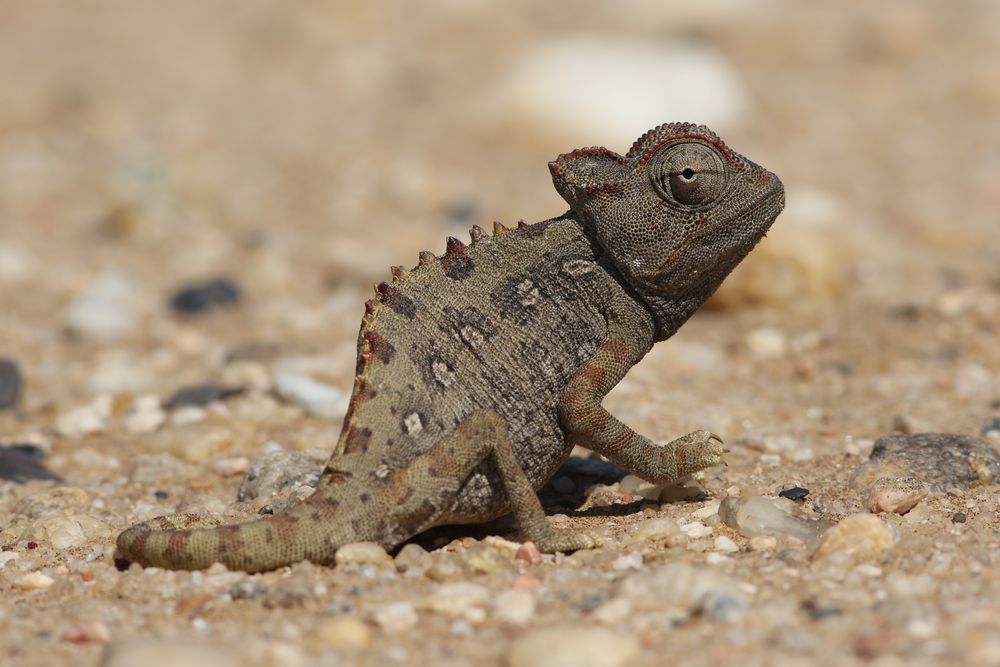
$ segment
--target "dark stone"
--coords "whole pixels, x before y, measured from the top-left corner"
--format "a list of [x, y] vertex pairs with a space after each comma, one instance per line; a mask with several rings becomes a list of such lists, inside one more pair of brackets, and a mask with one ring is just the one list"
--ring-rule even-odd
[[156, 490], [154, 493], [154, 497], [160, 500], [164, 500], [169, 497], [169, 493], [165, 491], [161, 490]]
[[910, 435], [895, 435], [883, 436], [876, 441], [868, 461], [864, 463], [855, 471], [852, 483], [871, 483], [880, 476], [893, 475], [907, 475], [917, 477], [930, 485], [932, 494], [956, 490], [963, 490], [980, 483], [994, 483], [1000, 479], [1000, 454], [993, 445], [983, 439], [968, 435], [940, 433], [919, 433]]
[[1000, 416], [998, 416], [986, 421], [983, 425], [981, 429], [981, 434], [986, 435], [991, 432], [994, 431], [1000, 432]]
[[813, 599], [802, 601], [801, 605], [802, 609], [808, 613], [813, 620], [822, 620], [829, 617], [841, 615], [844, 611], [838, 607], [822, 605]]
[[202, 406], [215, 401], [220, 401], [244, 392], [245, 388], [241, 387], [207, 383], [183, 387], [178, 390], [162, 404], [165, 409], [174, 409], [185, 406]]
[[38, 447], [29, 444], [0, 445], [0, 478], [17, 483], [24, 483], [30, 480], [41, 480], [62, 481], [60, 477], [48, 470], [42, 462], [44, 454]]
[[171, 306], [175, 312], [186, 314], [200, 313], [235, 304], [241, 299], [241, 291], [235, 283], [225, 278], [219, 278], [190, 285], [182, 288], [174, 294], [170, 301]]
[[966, 513], [959, 511], [952, 515], [952, 522], [957, 523], [965, 523], [967, 519]]
[[4, 409], [13, 408], [17, 403], [19, 398], [21, 386], [21, 375], [18, 366], [13, 360], [6, 358], [0, 358], [0, 410]]
[[807, 489], [802, 487], [795, 486], [783, 490], [777, 494], [781, 497], [796, 501], [805, 498], [811, 492]]

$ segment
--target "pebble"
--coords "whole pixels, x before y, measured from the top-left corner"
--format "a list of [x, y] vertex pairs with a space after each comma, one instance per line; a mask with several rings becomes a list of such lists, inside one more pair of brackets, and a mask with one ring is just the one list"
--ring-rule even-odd
[[137, 316], [135, 309], [135, 288], [132, 280], [123, 274], [115, 272], [108, 272], [100, 276], [78, 296], [66, 311], [65, 318], [66, 327], [73, 334], [85, 340], [104, 343], [118, 341], [131, 335], [136, 330]]
[[18, 578], [14, 582], [14, 587], [23, 590], [41, 590], [49, 588], [55, 583], [55, 579], [48, 575], [38, 572], [30, 572]]
[[283, 399], [302, 408], [312, 415], [326, 419], [335, 420], [342, 418], [346, 413], [349, 396], [336, 387], [316, 380], [306, 375], [291, 371], [277, 371], [274, 376], [274, 390]]
[[[522, 115], [539, 126], [568, 136], [589, 137], [596, 143], [611, 146], [629, 146], [635, 138], [636, 128], [650, 128], [662, 123], [664, 118], [694, 118], [713, 127], [725, 126], [739, 118], [747, 104], [740, 76], [721, 53], [701, 43], [670, 40], [644, 40], [635, 36], [618, 38], [607, 35], [596, 37], [581, 35], [551, 38], [542, 42], [538, 48], [524, 51], [498, 100], [504, 117]], [[603, 95], [588, 95], [588, 89], [596, 79], [603, 82]], [[577, 109], [570, 119], [558, 112], [561, 107]], [[688, 92], [683, 97], [670, 93], [677, 88]], [[624, 99], [632, 101], [627, 106], [615, 102]]]
[[55, 422], [55, 429], [62, 437], [74, 438], [103, 431], [110, 425], [113, 407], [113, 400], [111, 394], [101, 394], [85, 405], [70, 410], [59, 415]]
[[599, 627], [565, 627], [555, 626], [542, 629], [516, 639], [512, 642], [507, 660], [508, 667], [624, 667], [638, 658], [640, 648], [636, 640]]
[[713, 529], [701, 522], [691, 522], [680, 526], [680, 531], [689, 537], [693, 539], [710, 536], [713, 532]]
[[381, 606], [372, 612], [371, 619], [384, 631], [390, 633], [402, 632], [410, 629], [417, 624], [419, 617], [413, 605], [406, 601], [398, 601]]
[[22, 484], [30, 480], [46, 480], [61, 481], [60, 477], [49, 470], [42, 461], [44, 455], [41, 449], [34, 445], [28, 444], [14, 444], [10, 445], [0, 446], [0, 479], [11, 481]]
[[218, 475], [224, 477], [231, 477], [244, 474], [249, 470], [250, 462], [247, 457], [230, 457], [214, 461], [211, 465], [212, 471]]
[[852, 482], [857, 488], [870, 488], [879, 479], [885, 477], [915, 477], [926, 483], [930, 493], [936, 493], [967, 489], [974, 484], [990, 484], [1000, 480], [1000, 454], [988, 441], [969, 435], [931, 433], [920, 433], [915, 435], [896, 434], [881, 437], [876, 441], [868, 460], [855, 470]]
[[533, 542], [529, 541], [522, 544], [517, 550], [515, 555], [515, 559], [529, 563], [531, 565], [539, 565], [542, 561], [542, 554], [536, 545]]
[[351, 617], [336, 617], [328, 616], [319, 620], [314, 629], [315, 636], [326, 645], [339, 650], [362, 650], [367, 648], [371, 645], [373, 638], [371, 629], [366, 623]]
[[605, 602], [596, 608], [591, 614], [591, 618], [601, 623], [608, 624], [614, 624], [626, 619], [631, 614], [633, 607], [632, 602], [626, 598], [620, 597], [615, 597]]
[[632, 539], [633, 542], [638, 542], [655, 540], [667, 538], [680, 532], [681, 528], [675, 520], [667, 517], [657, 517], [644, 521], [639, 525]]
[[637, 551], [634, 551], [620, 556], [611, 563], [611, 568], [617, 571], [634, 570], [641, 568], [643, 563], [643, 557], [641, 553]]
[[905, 514], [915, 507], [928, 493], [928, 487], [923, 481], [915, 477], [884, 477], [875, 481], [870, 488], [867, 504], [871, 513], [888, 512], [899, 514]]
[[61, 635], [61, 640], [73, 643], [96, 643], [105, 644], [111, 641], [112, 635], [110, 628], [107, 624], [101, 621], [92, 622], [66, 628]]
[[759, 496], [734, 497], [730, 496], [723, 500], [720, 506], [719, 516], [726, 525], [736, 530], [745, 537], [751, 538], [761, 535], [788, 535], [807, 543], [813, 543], [832, 523], [822, 520], [812, 520], [790, 514], [782, 509], [771, 499]]
[[781, 331], [772, 327], [759, 327], [748, 332], [745, 339], [746, 344], [752, 355], [760, 359], [769, 359], [784, 356], [788, 347], [786, 335]]
[[433, 611], [452, 617], [461, 617], [473, 623], [479, 623], [486, 619], [485, 607], [494, 594], [485, 586], [469, 582], [461, 581], [442, 584], [424, 602], [422, 606]]
[[59, 550], [85, 546], [89, 541], [111, 535], [111, 528], [103, 522], [95, 518], [80, 514], [66, 516], [50, 516], [42, 518], [33, 523], [24, 533], [23, 538], [47, 545]]
[[329, 457], [329, 451], [317, 449], [310, 449], [302, 451], [289, 451], [274, 443], [267, 443], [263, 452], [251, 465], [238, 491], [238, 500], [243, 501], [271, 498], [289, 489], [304, 485], [314, 487], [318, 482], [324, 466]]
[[749, 605], [738, 582], [712, 568], [694, 566], [681, 562], [674, 562], [659, 566], [651, 566], [627, 577], [621, 582], [619, 594], [633, 603], [637, 608], [666, 612], [673, 620], [681, 622], [698, 613], [704, 613], [717, 620], [732, 620], [748, 609]]
[[787, 488], [779, 492], [778, 496], [795, 501], [803, 499], [810, 494], [809, 489], [797, 486]]
[[408, 543], [399, 551], [394, 560], [396, 569], [401, 572], [417, 572], [421, 574], [425, 573], [431, 566], [432, 562], [432, 558], [425, 548], [415, 543]]
[[341, 546], [335, 553], [335, 561], [338, 566], [370, 564], [375, 565], [388, 565], [392, 563], [392, 559], [381, 545], [371, 542], [357, 542]]
[[455, 554], [454, 559], [459, 562], [468, 570], [475, 573], [492, 574], [496, 573], [507, 574], [515, 574], [517, 570], [512, 558], [497, 548], [486, 543], [478, 542]]
[[18, 366], [14, 360], [7, 358], [0, 358], [0, 410], [13, 408], [17, 405], [19, 398], [22, 384], [20, 371]]
[[726, 553], [734, 553], [739, 551], [739, 547], [731, 538], [724, 536], [718, 536], [714, 541], [714, 549], [719, 552]]
[[534, 595], [528, 591], [522, 590], [509, 590], [499, 593], [494, 602], [494, 614], [499, 621], [515, 625], [524, 625], [535, 617], [537, 603]]
[[5, 567], [7, 563], [19, 558], [18, 552], [8, 551], [0, 551], [0, 568]]
[[844, 557], [857, 560], [871, 560], [881, 558], [894, 547], [894, 539], [889, 526], [881, 519], [871, 514], [861, 513], [848, 516], [826, 532], [813, 557], [820, 560], [836, 557]]
[[777, 545], [777, 538], [771, 535], [759, 535], [749, 539], [749, 546], [752, 551], [770, 551], [775, 549]]
[[47, 516], [73, 514], [73, 510], [82, 510], [88, 508], [91, 503], [91, 498], [87, 492], [77, 487], [67, 486], [62, 486], [27, 495], [18, 500], [14, 505], [14, 515], [35, 519]]
[[146, 395], [135, 398], [122, 420], [123, 426], [129, 433], [136, 434], [147, 433], [155, 431], [163, 424], [166, 418], [165, 412], [161, 409], [159, 399], [154, 395]]
[[201, 384], [183, 387], [174, 392], [163, 404], [164, 408], [170, 410], [186, 406], [203, 406], [216, 401], [222, 401], [245, 392], [245, 388], [241, 386], [234, 386], [209, 383]]
[[132, 639], [111, 643], [101, 660], [101, 667], [131, 667], [144, 666], [167, 667], [237, 667], [240, 663], [233, 655], [201, 645], [189, 638], [184, 641], [168, 640]]
[[182, 314], [196, 314], [236, 304], [241, 299], [241, 291], [235, 283], [225, 278], [219, 278], [192, 284], [181, 288], [170, 298], [170, 305], [175, 312]]

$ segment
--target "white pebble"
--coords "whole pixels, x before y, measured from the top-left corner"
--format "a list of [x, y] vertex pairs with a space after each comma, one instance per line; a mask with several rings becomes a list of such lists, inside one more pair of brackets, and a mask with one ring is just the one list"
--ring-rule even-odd
[[101, 394], [89, 403], [70, 410], [61, 414], [56, 420], [55, 425], [56, 430], [62, 436], [72, 438], [99, 432], [105, 430], [109, 425], [112, 413], [113, 401], [110, 394]]
[[612, 563], [612, 569], [619, 571], [634, 569], [638, 569], [642, 566], [643, 560], [642, 554], [637, 551], [634, 551], [618, 557]]
[[334, 386], [320, 382], [306, 375], [290, 371], [277, 371], [274, 376], [275, 391], [285, 400], [301, 407], [311, 414], [328, 419], [340, 419], [346, 412], [349, 397], [343, 392]]
[[720, 535], [714, 540], [714, 549], [719, 552], [726, 553], [734, 553], [739, 551], [739, 547], [733, 540], [726, 536]]
[[419, 619], [417, 612], [411, 603], [402, 601], [387, 604], [372, 612], [372, 620], [385, 631], [392, 633], [405, 631], [416, 625]]
[[498, 620], [514, 625], [523, 625], [534, 618], [536, 611], [536, 601], [534, 596], [531, 592], [524, 590], [506, 590], [498, 595], [494, 604], [494, 613]]
[[785, 333], [773, 327], [760, 327], [750, 331], [746, 336], [745, 341], [750, 351], [755, 357], [763, 359], [780, 357], [784, 355], [787, 349], [787, 339]]
[[713, 533], [713, 529], [701, 522], [693, 522], [679, 526], [680, 530], [691, 538], [695, 539], [708, 536]]
[[334, 557], [337, 565], [358, 564], [388, 565], [393, 563], [392, 559], [381, 545], [371, 542], [358, 542], [344, 545], [337, 549]]
[[14, 587], [24, 590], [37, 590], [46, 589], [53, 585], [55, 581], [51, 576], [38, 572], [31, 572], [20, 577], [14, 581]]

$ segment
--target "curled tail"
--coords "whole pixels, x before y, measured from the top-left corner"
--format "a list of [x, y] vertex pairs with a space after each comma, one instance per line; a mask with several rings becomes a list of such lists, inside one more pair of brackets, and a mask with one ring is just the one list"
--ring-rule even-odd
[[332, 564], [336, 549], [346, 543], [374, 538], [362, 523], [345, 521], [337, 515], [337, 500], [316, 494], [284, 512], [241, 524], [220, 526], [218, 521], [187, 514], [160, 517], [134, 525], [120, 534], [117, 539], [116, 561], [137, 562], [145, 566], [191, 570], [207, 568], [218, 561], [230, 569], [251, 572], [265, 571], [305, 560], [320, 564]]

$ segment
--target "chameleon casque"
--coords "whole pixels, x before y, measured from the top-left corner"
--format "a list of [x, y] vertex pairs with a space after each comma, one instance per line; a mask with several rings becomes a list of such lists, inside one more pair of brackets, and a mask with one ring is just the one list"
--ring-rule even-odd
[[577, 445], [590, 448], [650, 482], [666, 482], [721, 462], [724, 449], [718, 436], [698, 430], [662, 446], [627, 427], [602, 407], [602, 399], [655, 344], [670, 337], [706, 300], [766, 233], [784, 205], [784, 189], [778, 177], [728, 148], [709, 128], [685, 123], [671, 123], [649, 130], [622, 156], [604, 148], [584, 148], [561, 155], [548, 165], [556, 188], [571, 209], [559, 217], [510, 230], [496, 223], [492, 237], [473, 226], [470, 246], [450, 237], [443, 257], [425, 251], [413, 271], [394, 268], [392, 281], [379, 284], [360, 325], [355, 386], [339, 440], [313, 495], [286, 511], [238, 525], [210, 527], [188, 515], [162, 517], [132, 526], [117, 538], [120, 559], [174, 569], [199, 569], [220, 561], [232, 570], [263, 571], [303, 560], [331, 564], [338, 546], [369, 540], [390, 548], [435, 525], [488, 521], [512, 511], [523, 537], [549, 553], [595, 546], [595, 538], [583, 532], [550, 528], [536, 493]]

